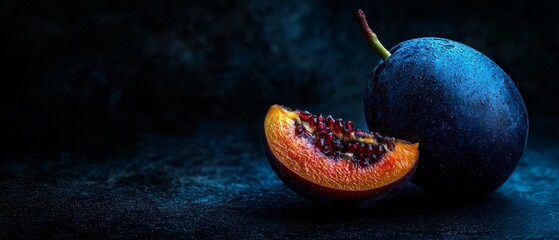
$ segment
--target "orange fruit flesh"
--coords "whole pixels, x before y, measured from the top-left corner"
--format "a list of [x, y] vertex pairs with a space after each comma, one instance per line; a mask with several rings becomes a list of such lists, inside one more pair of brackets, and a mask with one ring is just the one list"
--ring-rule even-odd
[[377, 162], [370, 166], [364, 167], [346, 160], [334, 160], [320, 152], [306, 139], [295, 135], [295, 124], [298, 118], [298, 113], [284, 108], [278, 105], [274, 105], [269, 110], [265, 118], [264, 131], [270, 150], [275, 157], [290, 170], [306, 180], [325, 187], [348, 191], [365, 191], [386, 186], [406, 176], [414, 167], [418, 158], [418, 143], [410, 143], [396, 139], [394, 150], [385, 154]]

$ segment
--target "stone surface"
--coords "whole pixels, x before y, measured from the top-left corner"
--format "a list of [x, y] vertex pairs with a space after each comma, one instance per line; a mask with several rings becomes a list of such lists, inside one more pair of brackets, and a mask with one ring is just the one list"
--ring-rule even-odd
[[435, 197], [410, 184], [405, 190], [384, 204], [367, 210], [347, 210], [326, 208], [308, 201], [290, 191], [275, 175], [264, 156], [259, 138], [261, 130], [240, 124], [233, 128], [226, 124], [214, 123], [203, 126], [189, 136], [177, 137], [146, 135], [138, 146], [126, 152], [95, 159], [75, 155], [65, 154], [54, 160], [33, 159], [3, 160], [0, 171], [0, 239], [45, 237], [66, 238], [164, 238], [168, 237], [195, 238], [295, 238], [336, 238], [368, 239], [380, 237], [417, 238], [523, 238], [545, 239], [559, 236], [559, 140], [539, 135], [531, 136], [529, 147], [513, 176], [497, 191], [483, 199], [467, 202], [458, 202]]

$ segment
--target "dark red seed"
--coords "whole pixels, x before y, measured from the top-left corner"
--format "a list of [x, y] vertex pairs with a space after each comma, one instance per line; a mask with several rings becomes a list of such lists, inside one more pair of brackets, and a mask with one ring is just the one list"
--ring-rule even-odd
[[359, 158], [362, 159], [368, 158], [371, 152], [372, 152], [372, 147], [370, 150], [368, 144], [360, 143], [358, 153], [357, 153]]
[[310, 126], [315, 127], [318, 125], [318, 121], [317, 117], [312, 117], [309, 123]]
[[372, 149], [374, 148], [373, 144], [367, 144], [365, 156], [369, 157], [369, 156], [373, 154], [374, 150]]
[[361, 153], [356, 153], [353, 155], [354, 159], [360, 161], [362, 158], [363, 160], [363, 157]]
[[316, 135], [319, 137], [323, 137], [327, 135], [330, 131], [330, 129], [326, 128], [322, 129], [321, 129], [316, 132]]
[[341, 133], [344, 128], [344, 123], [343, 119], [339, 118], [339, 119], [335, 121], [333, 129], [336, 133]]
[[367, 150], [367, 145], [363, 143], [361, 143], [359, 144], [358, 153], [364, 156], [366, 154]]
[[322, 115], [321, 114], [317, 117], [319, 122], [324, 122], [324, 119]]
[[326, 124], [323, 122], [318, 122], [317, 129], [325, 129], [326, 128]]
[[334, 133], [330, 131], [329, 131], [326, 136], [325, 139], [328, 144], [330, 144], [333, 140], [335, 137]]
[[298, 136], [302, 136], [305, 131], [305, 129], [302, 125], [298, 125], [295, 130], [296, 135]]
[[343, 145], [342, 144], [340, 140], [341, 139], [335, 138], [334, 138], [331, 143], [330, 145], [333, 151], [338, 151], [342, 150]]
[[320, 138], [316, 141], [315, 146], [316, 147], [320, 150], [322, 151], [324, 148], [325, 144], [325, 140], [322, 138]]
[[310, 112], [306, 111], [302, 112], [299, 113], [299, 118], [303, 121], [307, 122], [308, 121], [311, 119], [312, 115]]
[[351, 121], [347, 121], [346, 125], [346, 129], [350, 132], [352, 132], [354, 129], [353, 123]]
[[337, 124], [336, 122], [332, 127], [332, 130], [336, 133], [340, 133], [341, 131], [341, 130]]
[[326, 118], [326, 123], [329, 127], [333, 129], [334, 127], [335, 122], [334, 118], [330, 115], [329, 114]]
[[358, 143], [349, 143], [348, 147], [347, 152], [354, 153], [356, 152], [357, 149], [358, 151], [359, 145]]

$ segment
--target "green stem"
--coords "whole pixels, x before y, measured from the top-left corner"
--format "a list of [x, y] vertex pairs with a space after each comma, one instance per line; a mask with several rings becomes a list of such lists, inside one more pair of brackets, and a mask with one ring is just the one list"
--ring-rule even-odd
[[383, 60], [387, 60], [391, 55], [391, 53], [382, 45], [378, 39], [377, 35], [374, 33], [368, 25], [364, 12], [360, 9], [356, 12], [356, 16], [360, 24], [360, 26], [367, 39], [369, 45], [380, 55]]

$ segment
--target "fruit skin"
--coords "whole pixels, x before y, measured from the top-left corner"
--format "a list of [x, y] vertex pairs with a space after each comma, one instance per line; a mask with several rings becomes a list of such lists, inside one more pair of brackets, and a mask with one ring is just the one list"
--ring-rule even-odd
[[263, 141], [266, 154], [270, 164], [280, 179], [289, 187], [296, 192], [310, 200], [327, 205], [339, 207], [369, 207], [380, 203], [399, 191], [411, 178], [417, 166], [419, 144], [398, 140], [394, 141], [394, 150], [387, 153], [372, 166], [365, 168], [346, 160], [335, 160], [323, 154], [311, 143], [306, 140], [295, 135], [296, 113], [278, 105], [273, 105], [269, 110], [264, 121]]
[[451, 40], [439, 38], [420, 38], [402, 42], [390, 50], [392, 56], [377, 66], [367, 84], [365, 96], [365, 115], [369, 129], [398, 138], [420, 143], [421, 154], [417, 170], [412, 182], [425, 189], [436, 193], [454, 196], [471, 197], [483, 195], [493, 191], [503, 184], [513, 172], [521, 157], [526, 146], [528, 133], [528, 114], [524, 103], [518, 90], [508, 75], [490, 59], [481, 53], [463, 44]]
[[390, 198], [402, 189], [411, 179], [417, 167], [417, 160], [412, 169], [406, 176], [388, 185], [378, 188], [365, 191], [347, 191], [338, 189], [334, 189], [322, 186], [305, 179], [292, 171], [283, 164], [271, 151], [265, 136], [263, 138], [266, 155], [272, 168], [276, 174], [290, 189], [309, 200], [315, 202], [330, 206], [339, 207], [369, 207], [377, 205]]

